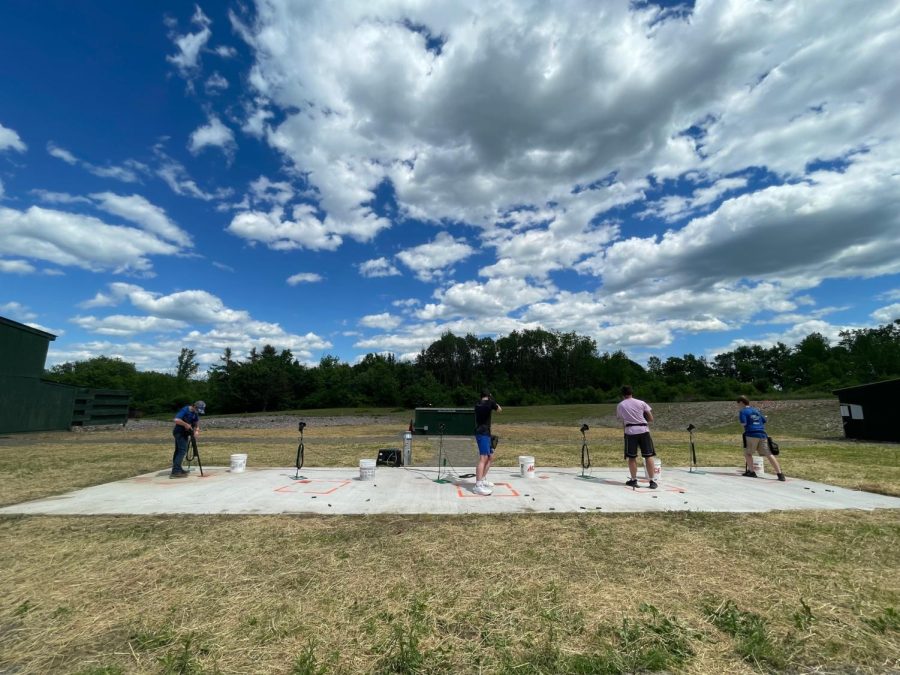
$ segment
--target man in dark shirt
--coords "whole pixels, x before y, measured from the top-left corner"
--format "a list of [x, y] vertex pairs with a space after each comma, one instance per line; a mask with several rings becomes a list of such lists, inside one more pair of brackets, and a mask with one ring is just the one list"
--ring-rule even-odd
[[205, 414], [205, 401], [196, 401], [195, 403], [185, 406], [179, 411], [174, 419], [173, 435], [175, 442], [175, 450], [173, 456], [171, 478], [180, 478], [187, 477], [188, 472], [183, 469], [182, 462], [187, 453], [190, 435], [200, 433], [200, 415]]
[[479, 452], [479, 460], [476, 469], [476, 484], [474, 490], [476, 494], [487, 496], [492, 493], [493, 484], [487, 481], [486, 477], [493, 460], [493, 449], [491, 443], [491, 416], [493, 411], [502, 412], [502, 408], [493, 400], [489, 391], [485, 389], [481, 393], [481, 400], [474, 406], [476, 428], [475, 429], [475, 438]]

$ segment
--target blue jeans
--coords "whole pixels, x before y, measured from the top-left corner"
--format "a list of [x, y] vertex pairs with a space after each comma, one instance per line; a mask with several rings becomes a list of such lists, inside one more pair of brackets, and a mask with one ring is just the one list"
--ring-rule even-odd
[[175, 445], [175, 451], [173, 455], [172, 468], [172, 473], [179, 473], [183, 471], [182, 462], [187, 454], [188, 446], [188, 438], [186, 435], [174, 433]]

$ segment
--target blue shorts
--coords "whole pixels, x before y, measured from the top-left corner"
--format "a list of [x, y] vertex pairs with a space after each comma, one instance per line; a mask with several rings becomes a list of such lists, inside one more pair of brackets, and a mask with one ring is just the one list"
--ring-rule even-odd
[[492, 455], [494, 451], [491, 447], [491, 436], [489, 435], [476, 435], [475, 437], [479, 452], [479, 455], [484, 456], [488, 456]]

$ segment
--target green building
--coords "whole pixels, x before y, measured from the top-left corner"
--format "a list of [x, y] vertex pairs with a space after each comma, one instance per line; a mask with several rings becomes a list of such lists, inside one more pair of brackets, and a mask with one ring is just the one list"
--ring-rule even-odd
[[50, 342], [56, 339], [55, 335], [5, 318], [0, 316], [0, 433], [58, 430], [67, 430], [74, 426], [102, 424], [124, 424], [127, 420], [130, 392], [121, 390], [103, 390], [74, 387], [43, 380], [42, 376]]
[[472, 436], [475, 432], [475, 419], [474, 406], [465, 408], [416, 408], [414, 412], [414, 422], [413, 433], [425, 435]]

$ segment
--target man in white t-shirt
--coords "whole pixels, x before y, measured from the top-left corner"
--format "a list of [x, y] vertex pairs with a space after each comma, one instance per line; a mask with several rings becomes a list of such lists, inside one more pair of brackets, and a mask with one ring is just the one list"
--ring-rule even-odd
[[630, 478], [625, 484], [630, 487], [637, 487], [637, 451], [640, 449], [649, 481], [649, 488], [654, 489], [658, 487], [657, 483], [653, 480], [655, 467], [653, 457], [656, 455], [652, 439], [649, 432], [649, 424], [653, 419], [650, 406], [643, 401], [633, 397], [632, 387], [626, 385], [621, 388], [623, 399], [618, 405], [616, 411], [616, 417], [624, 424], [624, 454], [627, 461], [630, 473]]

